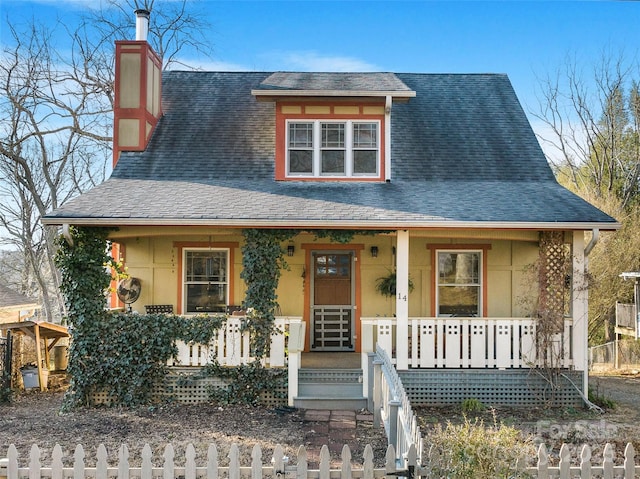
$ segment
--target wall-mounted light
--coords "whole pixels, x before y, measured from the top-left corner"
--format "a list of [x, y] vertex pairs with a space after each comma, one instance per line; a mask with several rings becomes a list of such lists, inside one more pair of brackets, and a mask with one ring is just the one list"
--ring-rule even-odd
[[290, 257], [294, 256], [295, 248], [293, 244], [289, 244], [287, 247], [287, 255]]
[[378, 247], [376, 246], [371, 246], [370, 251], [372, 257], [375, 258], [378, 256]]

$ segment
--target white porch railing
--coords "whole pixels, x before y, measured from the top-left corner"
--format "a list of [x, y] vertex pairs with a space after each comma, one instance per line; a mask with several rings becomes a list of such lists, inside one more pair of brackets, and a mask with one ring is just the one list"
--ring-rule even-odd
[[[250, 354], [250, 340], [248, 332], [241, 332], [241, 327], [244, 317], [240, 316], [229, 316], [223, 328], [219, 330], [216, 338], [209, 344], [185, 343], [181, 341], [177, 342], [178, 351], [177, 360], [171, 360], [167, 363], [171, 366], [177, 365], [184, 366], [203, 366], [209, 364], [214, 356], [222, 366], [235, 366], [248, 363], [253, 360]], [[273, 334], [271, 340], [270, 355], [265, 362], [269, 367], [283, 367], [286, 363], [286, 352], [289, 327], [291, 323], [301, 322], [301, 317], [276, 317], [275, 326], [279, 332]]]
[[[549, 349], [539, 356], [536, 350], [536, 321], [529, 318], [445, 318], [409, 318], [408, 355], [408, 363], [411, 368], [524, 368], [540, 366], [547, 360], [547, 364], [568, 368], [573, 365], [572, 337], [574, 323], [569, 319], [565, 320], [563, 332], [553, 335]], [[377, 343], [387, 352], [393, 363], [397, 363], [395, 342], [396, 338], [396, 318], [362, 318], [363, 353], [373, 351], [373, 345]]]
[[389, 444], [393, 446], [396, 453], [396, 459], [401, 467], [405, 467], [404, 460], [412, 446], [417, 452], [417, 465], [422, 466], [423, 440], [417, 417], [413, 412], [409, 399], [405, 392], [402, 382], [390, 360], [387, 352], [378, 345], [373, 360], [373, 388], [368, 392], [372, 396], [374, 419], [374, 427], [384, 426]]

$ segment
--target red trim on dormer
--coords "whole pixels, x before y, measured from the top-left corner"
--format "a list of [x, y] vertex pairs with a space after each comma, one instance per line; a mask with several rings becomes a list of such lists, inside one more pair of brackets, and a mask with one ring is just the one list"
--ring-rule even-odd
[[[386, 161], [385, 154], [385, 130], [386, 126], [384, 113], [374, 114], [364, 112], [367, 107], [380, 107], [384, 110], [384, 102], [359, 102], [351, 101], [334, 102], [318, 100], [311, 100], [307, 101], [282, 101], [276, 103], [276, 139], [275, 162], [275, 179], [283, 181], [320, 181], [377, 182], [385, 181], [385, 165]], [[375, 177], [362, 177], [358, 176], [350, 177], [325, 176], [321, 177], [286, 177], [286, 122], [293, 119], [312, 120], [375, 120], [380, 122], [379, 142], [380, 140], [379, 150], [380, 158], [379, 175]], [[358, 107], [358, 113], [335, 113], [336, 109], [343, 107], [354, 107]], [[322, 107], [329, 109], [329, 113], [306, 113], [305, 108]], [[282, 113], [283, 107], [300, 107], [300, 113]]]

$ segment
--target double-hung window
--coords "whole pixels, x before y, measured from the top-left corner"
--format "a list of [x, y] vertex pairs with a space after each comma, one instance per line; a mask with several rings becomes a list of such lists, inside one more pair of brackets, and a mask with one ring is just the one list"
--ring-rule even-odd
[[309, 121], [294, 120], [287, 122], [287, 176], [314, 177], [330, 176], [341, 177], [377, 177], [380, 173], [380, 126], [378, 121], [358, 121], [350, 120], [340, 121], [336, 120], [326, 121], [315, 120]]
[[225, 312], [228, 303], [229, 287], [229, 249], [222, 249], [195, 248], [183, 250], [183, 312], [192, 313]]
[[452, 316], [471, 317], [482, 316], [482, 251], [437, 251], [437, 272], [436, 276], [437, 286], [437, 316]]

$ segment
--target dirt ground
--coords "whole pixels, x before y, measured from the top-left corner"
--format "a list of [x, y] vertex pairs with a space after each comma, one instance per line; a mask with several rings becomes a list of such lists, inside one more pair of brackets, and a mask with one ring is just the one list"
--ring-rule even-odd
[[[40, 446], [42, 460], [50, 458], [53, 447], [57, 442], [63, 449], [65, 465], [71, 465], [76, 444], [83, 444], [87, 465], [95, 464], [95, 454], [100, 443], [106, 445], [110, 464], [117, 464], [117, 453], [121, 444], [128, 444], [131, 465], [139, 464], [142, 447], [147, 443], [151, 446], [155, 462], [160, 464], [165, 445], [171, 443], [175, 449], [176, 462], [181, 464], [187, 444], [195, 445], [198, 462], [203, 462], [210, 444], [216, 445], [221, 466], [227, 461], [230, 443], [237, 443], [247, 465], [254, 445], [260, 445], [264, 464], [271, 460], [273, 448], [280, 443], [294, 464], [299, 445], [313, 449], [318, 440], [312, 436], [321, 429], [318, 424], [309, 423], [302, 412], [288, 408], [272, 409], [245, 407], [219, 407], [211, 404], [189, 405], [170, 405], [129, 410], [115, 408], [79, 409], [66, 413], [60, 412], [63, 393], [28, 392], [14, 395], [13, 403], [0, 405], [0, 457], [4, 456], [9, 444], [15, 444], [21, 458], [27, 458], [32, 444]], [[503, 408], [472, 415], [482, 418], [487, 425], [493, 424], [493, 414], [499, 422], [519, 428], [538, 443], [544, 442], [554, 458], [563, 442], [571, 444], [573, 457], [577, 457], [579, 449], [586, 443], [592, 446], [594, 462], [598, 461], [605, 444], [609, 442], [615, 446], [617, 462], [621, 461], [622, 453], [627, 442], [632, 442], [636, 450], [640, 450], [640, 374], [619, 376], [593, 376], [590, 383], [598, 395], [614, 401], [617, 406], [602, 414], [569, 408], [552, 410], [529, 408]], [[357, 443], [352, 451], [354, 465], [359, 463], [365, 444], [371, 444], [376, 458], [383, 458], [386, 447], [384, 431], [373, 428], [371, 421], [357, 421], [355, 435]], [[425, 437], [433, 424], [460, 421], [463, 416], [459, 408], [416, 408]]]
[[[103, 408], [89, 409], [81, 408], [62, 413], [63, 392], [40, 392], [35, 390], [14, 395], [11, 404], [0, 404], [0, 457], [5, 457], [9, 444], [15, 444], [20, 458], [27, 458], [32, 444], [38, 444], [44, 464], [48, 464], [54, 444], [60, 444], [63, 450], [63, 462], [67, 467], [73, 464], [74, 450], [79, 443], [84, 447], [86, 466], [94, 466], [97, 447], [103, 443], [107, 449], [109, 465], [116, 465], [120, 444], [126, 444], [129, 452], [129, 460], [132, 466], [140, 466], [142, 449], [146, 443], [151, 446], [155, 465], [161, 465], [164, 449], [170, 442], [174, 448], [177, 465], [183, 463], [187, 445], [191, 443], [195, 446], [197, 464], [205, 464], [209, 444], [216, 444], [220, 466], [227, 465], [230, 445], [234, 443], [239, 446], [242, 466], [249, 466], [254, 445], [260, 445], [263, 463], [270, 463], [275, 445], [279, 444], [294, 464], [299, 446], [304, 444], [310, 457], [318, 456], [323, 430], [327, 425], [305, 419], [303, 411], [286, 408], [271, 409], [245, 406], [218, 406], [211, 404], [187, 405], [167, 405], [137, 409]], [[354, 465], [361, 463], [365, 445], [370, 444], [374, 450], [374, 456], [383, 462], [387, 444], [383, 428], [374, 429], [371, 420], [356, 421], [355, 440], [349, 441]], [[339, 452], [330, 447], [333, 463], [339, 462]]]

